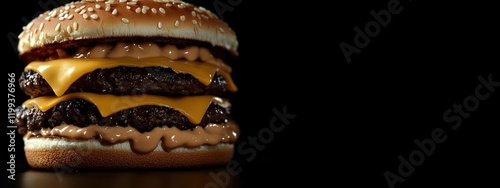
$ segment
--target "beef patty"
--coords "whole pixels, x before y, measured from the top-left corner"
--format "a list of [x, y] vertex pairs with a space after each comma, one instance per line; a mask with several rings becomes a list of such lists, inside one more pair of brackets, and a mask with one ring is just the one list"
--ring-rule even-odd
[[[130, 95], [145, 94], [171, 96], [202, 95], [211, 95], [222, 96], [226, 91], [227, 81], [219, 74], [215, 73], [211, 83], [207, 86], [189, 74], [177, 73], [170, 68], [156, 67], [148, 67], [144, 68], [132, 67], [118, 67], [106, 69], [98, 69], [92, 72], [86, 74], [81, 77], [69, 87], [65, 94], [76, 92], [87, 92], [104, 94], [125, 95]], [[51, 87], [41, 75], [31, 70], [22, 73], [19, 79], [20, 88], [24, 91], [26, 95], [34, 97], [55, 95]]]
[[230, 107], [223, 107], [219, 105], [211, 104], [208, 108], [204, 116], [199, 124], [193, 124], [180, 112], [174, 109], [168, 107], [151, 105], [142, 106], [126, 109], [113, 114], [107, 117], [102, 117], [95, 105], [82, 99], [72, 99], [58, 104], [46, 112], [43, 112], [34, 107], [26, 108], [20, 107], [16, 108], [16, 119], [15, 124], [21, 134], [25, 134], [29, 131], [39, 130], [42, 128], [52, 128], [63, 123], [70, 124], [81, 127], [85, 127], [89, 125], [110, 126], [132, 126], [140, 132], [146, 132], [150, 131], [156, 127], [168, 126], [169, 127], [176, 127], [181, 130], [193, 129], [197, 126], [205, 127], [209, 123], [226, 123], [230, 117]]

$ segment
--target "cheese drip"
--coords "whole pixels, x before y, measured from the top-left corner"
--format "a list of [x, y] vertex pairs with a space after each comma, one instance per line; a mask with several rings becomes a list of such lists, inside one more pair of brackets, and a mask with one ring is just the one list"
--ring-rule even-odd
[[227, 89], [231, 91], [236, 91], [237, 88], [229, 74], [225, 71], [213, 64], [196, 61], [180, 60], [171, 60], [165, 57], [151, 57], [138, 59], [138, 58], [123, 57], [121, 58], [92, 58], [84, 59], [70, 58], [53, 60], [45, 62], [39, 61], [32, 62], [25, 67], [24, 71], [32, 70], [40, 74], [47, 82], [51, 87], [56, 95], [59, 96], [63, 95], [70, 86], [83, 75], [98, 69], [114, 68], [119, 66], [138, 67], [150, 67], [157, 66], [166, 68], [170, 68], [177, 73], [186, 73], [191, 75], [204, 84], [209, 86], [216, 72], [225, 78], [228, 84]]
[[187, 117], [190, 122], [194, 124], [199, 124], [201, 121], [206, 111], [211, 103], [223, 105], [224, 101], [219, 97], [207, 95], [195, 96], [173, 97], [150, 95], [118, 96], [109, 94], [99, 94], [83, 92], [78, 93], [71, 93], [59, 97], [55, 96], [45, 96], [29, 99], [23, 103], [23, 107], [29, 108], [33, 106], [44, 112], [61, 102], [77, 98], [80, 98], [95, 104], [102, 116], [106, 117], [119, 111], [144, 105], [155, 105], [169, 107], [177, 110]]

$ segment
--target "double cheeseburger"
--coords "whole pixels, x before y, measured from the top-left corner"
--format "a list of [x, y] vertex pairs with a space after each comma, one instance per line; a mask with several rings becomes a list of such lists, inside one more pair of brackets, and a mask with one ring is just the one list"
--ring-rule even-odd
[[16, 124], [19, 133], [23, 135], [24, 149], [28, 164], [34, 168], [177, 168], [222, 165], [233, 157], [235, 143], [239, 135], [239, 128], [231, 116], [230, 92], [236, 92], [237, 88], [232, 80], [230, 62], [238, 58], [238, 42], [235, 33], [228, 25], [207, 9], [181, 1], [155, 0], [86, 0], [69, 3], [44, 13], [27, 24], [19, 36], [19, 57], [26, 65], [19, 79], [20, 87], [30, 98], [16, 109]]

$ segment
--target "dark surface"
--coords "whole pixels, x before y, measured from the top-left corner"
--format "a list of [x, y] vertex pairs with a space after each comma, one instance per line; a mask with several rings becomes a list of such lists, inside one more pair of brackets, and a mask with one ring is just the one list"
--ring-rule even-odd
[[[281, 4], [276, 2], [215, 0], [217, 1], [198, 1], [209, 9], [220, 8], [224, 20], [228, 21], [239, 35], [240, 59], [233, 64], [233, 78], [240, 91], [231, 95], [235, 119], [241, 127], [241, 135], [233, 162], [216, 176], [206, 171], [200, 172], [201, 176], [189, 175], [192, 179], [176, 179], [174, 183], [183, 182], [189, 187], [225, 187], [221, 177], [229, 177], [228, 181], [238, 187], [269, 187], [306, 184], [312, 187], [326, 186], [333, 187], [390, 187], [384, 175], [393, 173], [392, 177], [401, 177], [394, 187], [452, 187], [463, 186], [478, 187], [498, 185], [498, 132], [494, 131], [500, 124], [500, 87], [496, 86], [487, 89], [481, 80], [500, 82], [500, 70], [496, 68], [498, 49], [497, 8], [490, 2], [477, 2], [373, 1], [329, 2], [327, 6], [318, 1]], [[130, 174], [143, 184], [178, 174], [170, 171], [124, 172], [109, 172], [69, 173], [63, 176], [64, 184], [53, 178], [56, 173], [44, 172], [57, 185], [76, 185], [113, 182], [132, 187], [136, 185]], [[351, 55], [352, 61], [348, 63], [340, 48], [342, 42], [355, 46], [357, 27], [363, 30], [376, 19], [369, 13], [388, 9], [388, 2], [400, 2], [401, 11], [391, 15], [390, 21], [373, 32], [369, 42], [360, 44], [359, 52]], [[22, 143], [17, 135], [16, 140], [16, 176], [19, 182], [35, 182], [39, 174], [23, 164]], [[5, 32], [19, 34], [24, 18], [32, 18], [33, 13], [43, 9], [34, 2], [32, 7], [22, 9], [9, 16], [18, 21]], [[16, 55], [9, 42], [5, 42], [10, 62], [16, 62]], [[191, 186], [192, 181], [207, 178], [209, 184]], [[8, 71], [20, 74], [22, 65], [15, 65], [17, 69]], [[23, 95], [18, 93], [16, 101], [20, 103]], [[43, 181], [36, 182], [43, 186]]]

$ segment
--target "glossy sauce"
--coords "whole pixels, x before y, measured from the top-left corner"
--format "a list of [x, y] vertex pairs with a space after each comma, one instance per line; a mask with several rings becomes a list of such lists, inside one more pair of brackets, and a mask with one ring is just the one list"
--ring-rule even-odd
[[80, 47], [72, 58], [107, 58], [128, 57], [142, 59], [140, 58], [157, 57], [166, 57], [172, 60], [179, 60], [184, 59], [190, 61], [199, 61], [214, 65], [229, 73], [231, 72], [231, 68], [220, 59], [219, 58], [215, 58], [207, 48], [194, 46], [188, 46], [183, 48], [179, 48], [174, 45], [164, 45], [162, 46], [151, 42], [137, 43], [127, 43], [121, 42], [114, 45], [106, 44], [100, 44], [90, 47]]
[[203, 128], [198, 126], [191, 130], [180, 130], [175, 127], [170, 128], [165, 126], [156, 128], [148, 132], [141, 133], [129, 126], [125, 127], [113, 127], [92, 125], [82, 128], [72, 125], [63, 124], [52, 128], [44, 128], [38, 131], [32, 131], [28, 133], [27, 137], [38, 136], [60, 136], [73, 139], [86, 140], [95, 138], [99, 138], [102, 143], [109, 144], [119, 143], [129, 141], [132, 151], [139, 153], [146, 153], [154, 151], [160, 142], [162, 147], [165, 151], [180, 147], [196, 147], [204, 145], [213, 145], [221, 143], [235, 143], [239, 135], [239, 128], [234, 122], [230, 121], [225, 124], [210, 124]]

